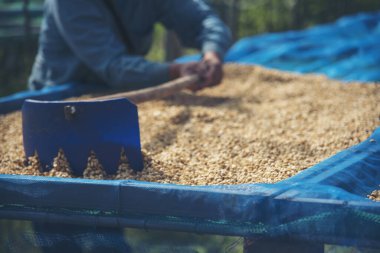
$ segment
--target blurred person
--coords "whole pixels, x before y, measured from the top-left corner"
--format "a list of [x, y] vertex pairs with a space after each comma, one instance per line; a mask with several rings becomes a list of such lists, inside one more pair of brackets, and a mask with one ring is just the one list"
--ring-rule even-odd
[[[199, 74], [201, 81], [193, 86], [190, 90], [197, 90], [219, 84], [223, 77], [223, 57], [231, 42], [230, 31], [203, 0], [46, 0], [39, 42], [39, 48], [29, 80], [29, 87], [35, 91], [45, 87], [69, 83], [97, 85], [102, 85], [118, 89], [138, 89], [160, 84], [190, 74]], [[33, 224], [41, 252], [130, 252], [131, 250], [121, 229], [110, 229], [94, 226], [54, 224], [42, 222]], [[168, 30], [173, 30], [178, 36], [184, 46], [200, 49], [203, 57], [199, 62], [183, 63], [159, 63], [146, 60], [143, 56], [147, 54], [151, 46], [154, 26], [158, 22], [162, 23]]]
[[[44, 16], [40, 33], [39, 48], [29, 80], [29, 88], [36, 90], [49, 86], [67, 83], [90, 84], [105, 84], [112, 88], [138, 89], [163, 83], [188, 74], [198, 74], [201, 78], [201, 82], [193, 86], [192, 91], [219, 84], [223, 76], [223, 57], [231, 42], [230, 31], [203, 0], [46, 0]], [[169, 30], [173, 30], [178, 36], [184, 46], [200, 49], [203, 57], [199, 62], [183, 63], [160, 63], [148, 61], [142, 57], [148, 53], [151, 46], [154, 26], [157, 22], [161, 23]]]

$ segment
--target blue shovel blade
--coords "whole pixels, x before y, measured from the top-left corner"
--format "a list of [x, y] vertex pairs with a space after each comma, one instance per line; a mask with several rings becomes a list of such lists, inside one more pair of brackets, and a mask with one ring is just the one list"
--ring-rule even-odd
[[81, 176], [87, 164], [87, 159], [91, 151], [95, 152], [96, 156], [108, 174], [114, 174], [117, 170], [119, 164], [121, 151], [124, 147], [130, 165], [135, 171], [139, 171], [143, 169], [143, 161], [141, 151], [137, 106], [126, 99], [115, 99], [113, 100], [68, 102], [60, 101], [56, 101], [50, 102], [46, 101], [26, 100], [23, 105], [22, 112], [23, 135], [24, 149], [27, 157], [32, 156], [37, 152], [44, 170], [49, 170], [54, 159], [57, 156], [59, 149], [63, 149], [66, 156], [75, 175]]

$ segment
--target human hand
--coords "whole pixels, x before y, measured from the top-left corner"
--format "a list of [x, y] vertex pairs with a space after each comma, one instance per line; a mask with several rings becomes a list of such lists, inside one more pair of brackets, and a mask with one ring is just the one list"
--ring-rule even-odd
[[180, 64], [174, 63], [170, 65], [169, 70], [170, 79], [172, 80], [181, 77], [191, 75], [198, 75], [200, 80], [196, 83], [195, 83], [188, 88], [192, 91], [196, 91], [204, 88], [205, 86], [204, 82], [203, 81], [203, 76], [202, 72], [203, 72], [205, 68], [204, 63], [200, 62], [190, 62], [188, 63], [184, 63]]
[[189, 88], [191, 90], [195, 92], [202, 89], [220, 84], [222, 80], [223, 76], [223, 64], [221, 58], [217, 54], [212, 52], [205, 53], [201, 62], [192, 62], [181, 64], [171, 64], [170, 69], [170, 78], [173, 79], [184, 76], [196, 74], [200, 76], [200, 81]]
[[202, 61], [204, 69], [202, 71], [202, 78], [204, 82], [206, 87], [213, 86], [220, 84], [223, 78], [223, 63], [218, 54], [217, 54], [213, 52], [206, 52], [203, 57]]

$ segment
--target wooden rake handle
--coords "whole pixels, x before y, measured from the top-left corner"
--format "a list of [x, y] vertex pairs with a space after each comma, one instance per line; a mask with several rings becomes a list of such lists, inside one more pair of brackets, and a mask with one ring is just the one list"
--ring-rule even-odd
[[130, 100], [135, 103], [140, 103], [152, 100], [163, 98], [177, 93], [183, 89], [187, 88], [193, 85], [200, 80], [198, 75], [188, 75], [190, 76], [185, 76], [163, 84], [156, 86], [134, 91], [127, 92], [123, 92], [115, 94], [98, 97], [89, 99], [89, 100], [94, 101], [111, 99], [120, 98], [126, 98]]

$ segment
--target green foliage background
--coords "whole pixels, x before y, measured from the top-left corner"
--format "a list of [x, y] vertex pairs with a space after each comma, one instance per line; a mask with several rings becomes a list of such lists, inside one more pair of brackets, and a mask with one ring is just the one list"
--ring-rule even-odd
[[[285, 0], [240, 0], [241, 7], [239, 20], [238, 33], [239, 37], [269, 32], [275, 32], [289, 30], [294, 30], [306, 28], [318, 24], [331, 22], [342, 16], [356, 13], [380, 10], [380, 1], [372, 0]], [[218, 2], [230, 2], [227, 0], [223, 1], [219, 0]]]

